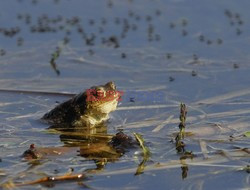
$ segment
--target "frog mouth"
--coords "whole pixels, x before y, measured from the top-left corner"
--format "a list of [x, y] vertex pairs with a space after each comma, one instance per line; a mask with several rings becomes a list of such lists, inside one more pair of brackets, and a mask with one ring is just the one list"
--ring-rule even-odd
[[119, 92], [114, 90], [105, 91], [107, 92], [101, 94], [97, 92], [94, 90], [89, 90], [87, 93], [87, 97], [86, 101], [89, 102], [97, 102], [101, 103], [114, 101], [118, 101], [118, 100], [121, 96]]

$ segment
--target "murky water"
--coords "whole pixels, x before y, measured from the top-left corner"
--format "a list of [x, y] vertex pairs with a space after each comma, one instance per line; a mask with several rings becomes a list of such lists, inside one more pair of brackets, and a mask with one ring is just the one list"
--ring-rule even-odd
[[[106, 189], [248, 189], [250, 182], [249, 174], [242, 169], [249, 164], [249, 138], [240, 135], [250, 130], [249, 121], [250, 90], [249, 43], [249, 10], [250, 2], [246, 0], [201, 1], [147, 0], [143, 1], [135, 0], [118, 1], [68, 0], [55, 1], [49, 0], [16, 0], [0, 2], [0, 124], [0, 184], [12, 181], [16, 183], [34, 180], [47, 176], [63, 175], [72, 167], [75, 174], [84, 173], [89, 178], [80, 181], [84, 184], [75, 181], [55, 183], [53, 189], [83, 188]], [[111, 119], [107, 126], [107, 134], [112, 135], [119, 129], [130, 135], [134, 132], [141, 133], [152, 155], [145, 164], [144, 172], [139, 175], [134, 175], [143, 159], [139, 149], [132, 149], [120, 157], [107, 163], [104, 168], [97, 173], [86, 172], [99, 166], [95, 160], [79, 155], [78, 147], [60, 156], [49, 156], [36, 165], [21, 160], [20, 156], [33, 143], [38, 147], [60, 147], [66, 144], [61, 135], [48, 132], [47, 125], [38, 121], [41, 116], [60, 102], [94, 85], [102, 84], [114, 80], [119, 90], [124, 91], [123, 101], [119, 103], [118, 110], [111, 114]], [[180, 160], [181, 155], [176, 153], [175, 146], [171, 141], [179, 129], [179, 102], [184, 102], [188, 107], [186, 130], [194, 134], [185, 138], [186, 149], [192, 152], [196, 156], [192, 159]], [[60, 50], [59, 58], [55, 60], [56, 68], [52, 68], [51, 59], [59, 46]], [[43, 183], [29, 186], [17, 187], [21, 189], [42, 189]], [[238, 138], [232, 140], [231, 135]]]

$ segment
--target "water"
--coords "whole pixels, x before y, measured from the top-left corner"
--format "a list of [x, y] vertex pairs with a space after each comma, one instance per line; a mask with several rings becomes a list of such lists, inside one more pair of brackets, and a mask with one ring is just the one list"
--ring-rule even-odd
[[[241, 169], [249, 165], [249, 151], [241, 151], [236, 148], [249, 148], [249, 138], [243, 137], [230, 141], [230, 135], [238, 136], [249, 130], [249, 106], [250, 100], [249, 53], [249, 1], [199, 1], [147, 0], [142, 2], [138, 0], [118, 1], [69, 0], [53, 1], [1, 1], [0, 28], [1, 51], [0, 62], [0, 124], [1, 128], [0, 139], [0, 159], [0, 184], [8, 181], [25, 182], [47, 176], [64, 175], [70, 168], [74, 168], [74, 174], [83, 173], [89, 177], [83, 183], [95, 189], [240, 189], [249, 188], [249, 174]], [[143, 158], [139, 153], [140, 149], [133, 149], [114, 161], [107, 163], [104, 169], [95, 174], [86, 172], [97, 167], [95, 161], [79, 155], [77, 147], [61, 156], [50, 156], [41, 161], [40, 165], [32, 165], [21, 160], [20, 156], [33, 143], [38, 147], [60, 147], [66, 145], [59, 134], [48, 133], [47, 125], [38, 121], [41, 116], [60, 102], [94, 85], [103, 84], [109, 81], [115, 81], [118, 89], [124, 92], [123, 101], [119, 102], [118, 110], [111, 114], [111, 120], [108, 124], [107, 133], [111, 135], [122, 129], [131, 136], [133, 132], [141, 133], [152, 154], [142, 174], [135, 176], [136, 170]], [[184, 102], [188, 107], [186, 130], [195, 134], [185, 138], [186, 149], [192, 151], [196, 157], [180, 161], [181, 155], [176, 153], [175, 144], [170, 142], [178, 131], [180, 102]], [[71, 182], [56, 183], [53, 189], [82, 189], [83, 185], [72, 180]], [[51, 66], [50, 60], [57, 47], [61, 48], [60, 56], [56, 61], [56, 69], [60, 71], [59, 76]], [[17, 27], [21, 30], [12, 37], [5, 36], [3, 31]], [[41, 189], [41, 184], [19, 187], [23, 189]], [[201, 149], [200, 142], [205, 142], [208, 153], [208, 159]], [[114, 35], [118, 40], [120, 48], [114, 48], [115, 44], [109, 41]], [[39, 22], [41, 31], [37, 33]], [[65, 39], [70, 43], [62, 44]], [[16, 94], [13, 90], [22, 91]], [[90, 45], [85, 43], [90, 40]]]

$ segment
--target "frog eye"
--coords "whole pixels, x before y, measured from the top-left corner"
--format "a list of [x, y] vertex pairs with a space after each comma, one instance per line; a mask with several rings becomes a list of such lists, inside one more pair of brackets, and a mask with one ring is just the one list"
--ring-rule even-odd
[[100, 98], [105, 96], [105, 91], [101, 88], [97, 88], [96, 91], [96, 96]]

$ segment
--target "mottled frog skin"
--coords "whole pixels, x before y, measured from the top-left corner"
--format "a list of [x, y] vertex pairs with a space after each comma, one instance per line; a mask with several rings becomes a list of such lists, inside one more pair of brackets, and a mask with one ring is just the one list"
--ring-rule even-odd
[[84, 92], [77, 95], [71, 99], [57, 106], [42, 117], [42, 120], [46, 121], [47, 123], [52, 124], [58, 128], [67, 126], [75, 128], [88, 127], [93, 127], [106, 121], [109, 117], [109, 113], [115, 110], [117, 106], [120, 93], [116, 89], [115, 82], [108, 82], [107, 84], [98, 86], [94, 86]]

